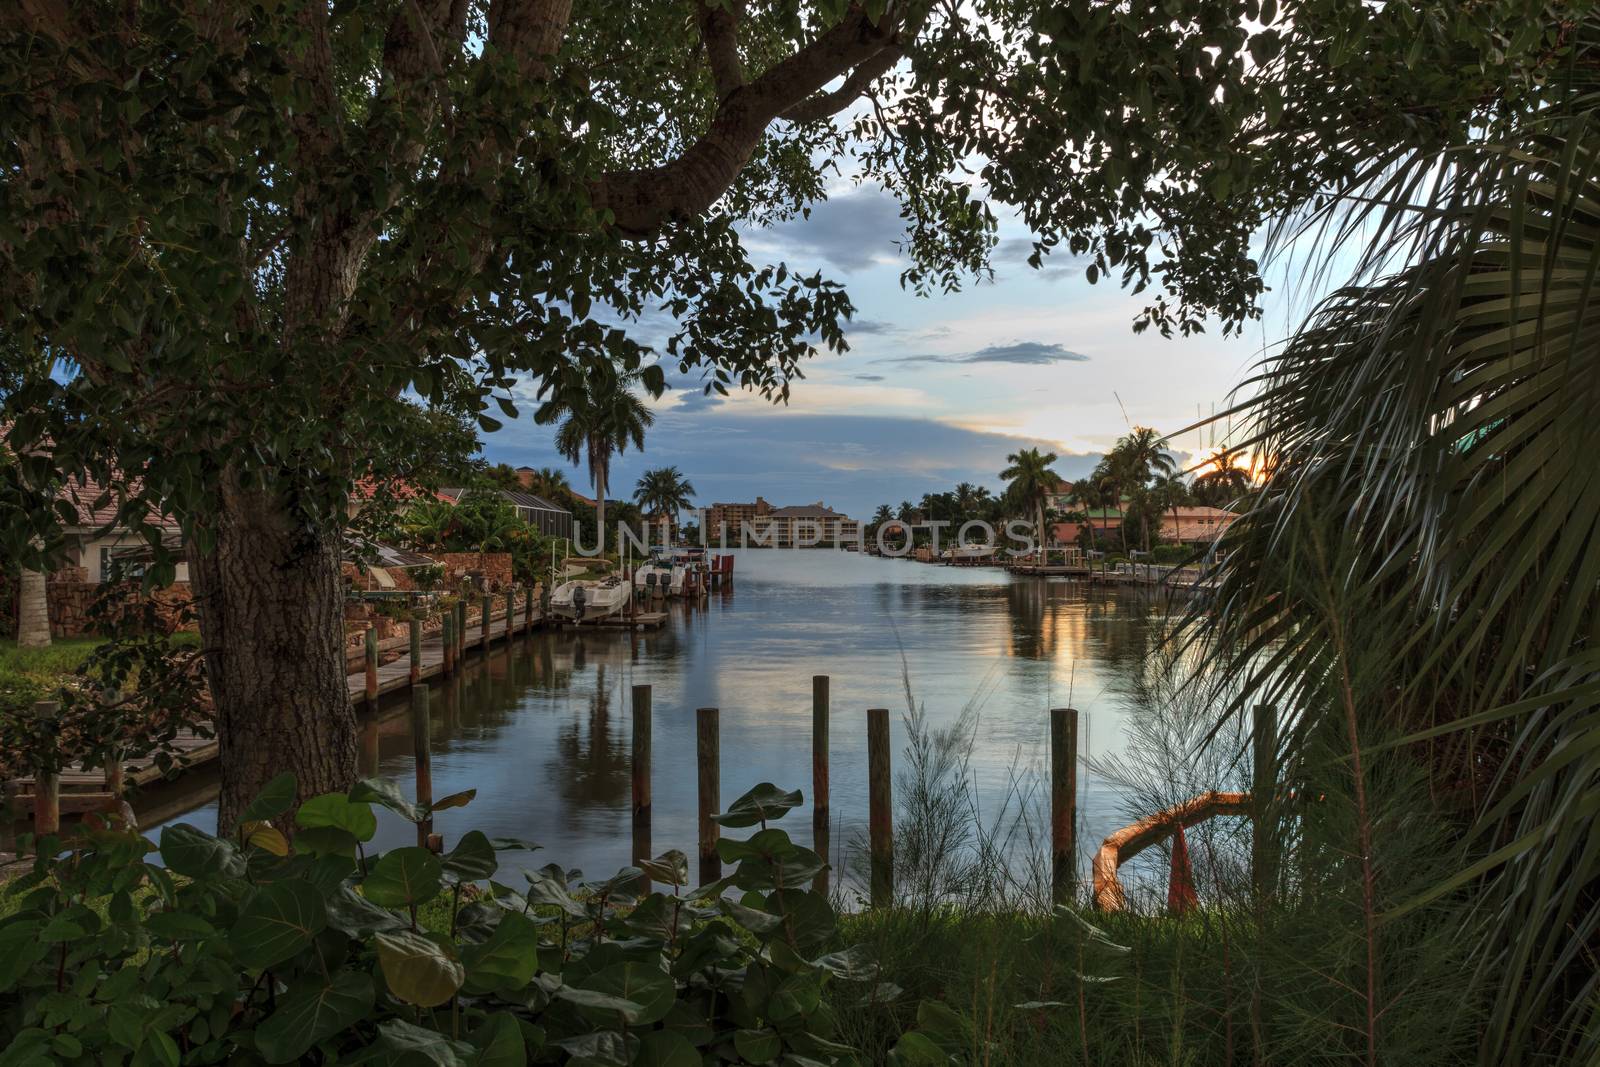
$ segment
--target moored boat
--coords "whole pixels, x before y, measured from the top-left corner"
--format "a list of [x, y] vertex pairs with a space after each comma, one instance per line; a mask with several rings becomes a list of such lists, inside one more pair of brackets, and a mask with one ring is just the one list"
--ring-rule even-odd
[[597, 580], [580, 579], [564, 582], [552, 591], [550, 609], [553, 615], [580, 622], [600, 619], [620, 612], [629, 602], [631, 588], [618, 574]]

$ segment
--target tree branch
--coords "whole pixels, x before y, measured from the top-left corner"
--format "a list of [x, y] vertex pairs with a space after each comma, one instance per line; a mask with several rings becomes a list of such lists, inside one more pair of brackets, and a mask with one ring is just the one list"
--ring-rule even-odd
[[741, 0], [731, 0], [726, 7], [711, 7], [703, 0], [696, 0], [696, 18], [708, 65], [711, 71], [719, 102], [726, 100], [733, 92], [744, 85], [744, 74], [738, 48], [737, 29], [743, 6]]
[[708, 131], [677, 158], [658, 167], [611, 172], [602, 176], [590, 189], [594, 207], [612, 212], [615, 227], [624, 234], [641, 236], [653, 232], [670, 219], [702, 214], [721, 196], [749, 160], [770, 122], [821, 90], [828, 82], [874, 59], [895, 40], [893, 12], [875, 23], [859, 5], [854, 5], [842, 21], [755, 80], [733, 91], [719, 106]]
[[787, 121], [802, 124], [821, 120], [836, 113], [864, 94], [874, 81], [891, 70], [905, 53], [899, 45], [891, 45], [884, 48], [875, 56], [857, 66], [838, 89], [817, 94], [784, 111], [779, 117]]

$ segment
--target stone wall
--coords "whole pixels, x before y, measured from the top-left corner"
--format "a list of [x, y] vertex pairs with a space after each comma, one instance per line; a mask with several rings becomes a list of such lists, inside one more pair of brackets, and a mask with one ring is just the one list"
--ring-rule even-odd
[[444, 568], [444, 583], [447, 588], [455, 588], [464, 577], [481, 574], [488, 582], [490, 591], [498, 591], [509, 587], [512, 582], [512, 559], [509, 553], [489, 553], [481, 555], [476, 552], [430, 553]]
[[[53, 576], [46, 586], [52, 637], [64, 638], [83, 636], [93, 632], [92, 607], [101, 596], [117, 597], [125, 611], [140, 611], [145, 598], [139, 583], [133, 582], [117, 585], [71, 580], [58, 580]], [[193, 617], [183, 621], [182, 617], [192, 603], [192, 590], [188, 582], [179, 582], [165, 588], [156, 590], [148, 598], [155, 604], [158, 617], [163, 625], [179, 630], [194, 631], [199, 628]]]

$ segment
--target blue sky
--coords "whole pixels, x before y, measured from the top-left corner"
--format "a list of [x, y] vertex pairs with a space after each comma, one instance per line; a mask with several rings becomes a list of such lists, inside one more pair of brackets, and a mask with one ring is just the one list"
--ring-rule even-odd
[[[1267, 323], [1251, 325], [1243, 337], [1223, 338], [1219, 332], [1168, 340], [1152, 332], [1134, 335], [1130, 323], [1144, 303], [1104, 279], [1092, 286], [1065, 256], [1052, 257], [1041, 271], [1027, 267], [1028, 235], [1020, 226], [1002, 226], [993, 283], [971, 284], [959, 293], [922, 298], [900, 288], [902, 221], [893, 198], [872, 186], [839, 189], [807, 218], [744, 233], [753, 260], [778, 262], [807, 273], [818, 269], [845, 286], [856, 308], [847, 355], [821, 353], [809, 361], [783, 408], [751, 395], [707, 398], [694, 388], [674, 389], [654, 404], [657, 417], [642, 454], [631, 450], [614, 461], [611, 496], [626, 496], [645, 467], [676, 464], [695, 485], [697, 505], [765, 497], [777, 505], [823, 501], [860, 518], [880, 503], [914, 499], [965, 480], [997, 489], [1006, 454], [1022, 447], [1041, 446], [1059, 454], [1057, 468], [1066, 478], [1083, 473], [1131, 422], [1173, 432], [1195, 421], [1198, 406], [1211, 411], [1244, 378], [1266, 344], [1281, 336], [1285, 326], [1269, 302]], [[552, 447], [552, 430], [535, 425], [525, 416], [485, 439], [485, 454], [492, 462], [567, 467]], [[1181, 453], [1197, 450], [1193, 432], [1174, 443]], [[587, 485], [587, 471], [573, 469], [574, 486]]]

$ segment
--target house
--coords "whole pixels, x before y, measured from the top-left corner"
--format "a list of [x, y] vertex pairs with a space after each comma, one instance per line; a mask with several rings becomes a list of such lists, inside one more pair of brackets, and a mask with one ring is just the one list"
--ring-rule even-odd
[[1075, 489], [1075, 484], [1052, 474], [1053, 483], [1051, 487], [1046, 490], [1044, 504], [1047, 511], [1067, 512], [1074, 509], [1073, 496]]
[[1160, 533], [1161, 539], [1184, 544], [1204, 544], [1212, 542], [1225, 531], [1240, 516], [1225, 509], [1203, 506], [1181, 506], [1166, 510], [1162, 515]]
[[1083, 509], [1080, 513], [1085, 516], [1085, 521], [1062, 522], [1053, 524], [1051, 537], [1055, 544], [1078, 544], [1084, 530], [1088, 529], [1096, 539], [1119, 535], [1122, 526], [1123, 516], [1121, 510], [1106, 508]]
[[[520, 519], [551, 537], [568, 538], [573, 537], [573, 517], [571, 511], [542, 497], [532, 493], [508, 490], [495, 490], [500, 497], [512, 505]], [[439, 496], [453, 504], [458, 502], [469, 490], [459, 487], [449, 487], [439, 490]]]
[[[798, 547], [815, 544], [832, 545], [849, 541], [860, 542], [862, 536], [861, 523], [835, 511], [818, 501], [814, 504], [773, 508], [756, 515], [743, 524], [745, 535], [738, 543], [776, 547]], [[766, 503], [758, 497], [758, 503]]]
[[[96, 585], [110, 580], [119, 565], [122, 578], [141, 577], [145, 565], [153, 560], [154, 552], [146, 538], [119, 520], [115, 494], [94, 480], [73, 478], [67, 481], [57, 493], [58, 506], [63, 504], [75, 514], [74, 520], [63, 528], [66, 554], [66, 563], [57, 574]], [[188, 565], [183, 559], [184, 540], [178, 522], [170, 516], [150, 514], [143, 521], [160, 532], [162, 547], [178, 557], [176, 582], [188, 582]], [[138, 482], [129, 484], [129, 491], [138, 492]]]

